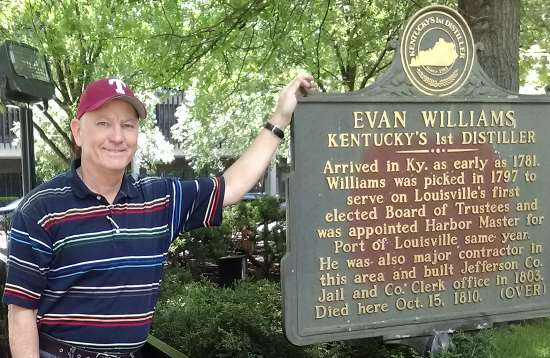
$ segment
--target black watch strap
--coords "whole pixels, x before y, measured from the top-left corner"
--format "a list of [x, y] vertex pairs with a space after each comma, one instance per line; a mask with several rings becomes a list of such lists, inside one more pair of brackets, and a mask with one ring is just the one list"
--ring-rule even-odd
[[264, 126], [264, 128], [268, 129], [270, 131], [275, 135], [281, 139], [284, 139], [284, 132], [278, 127], [269, 122], [266, 122]]

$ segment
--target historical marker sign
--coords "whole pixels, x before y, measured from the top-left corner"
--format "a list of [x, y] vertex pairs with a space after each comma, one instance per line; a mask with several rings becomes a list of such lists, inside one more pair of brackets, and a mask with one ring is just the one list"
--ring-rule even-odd
[[543, 96], [522, 96], [500, 89], [490, 81], [477, 64], [471, 34], [465, 22], [458, 13], [446, 7], [432, 6], [419, 11], [407, 24], [393, 66], [379, 81], [363, 91], [342, 95], [320, 95], [304, 98], [299, 104], [293, 123], [293, 171], [290, 179], [288, 235], [288, 252], [282, 263], [285, 329], [289, 341], [300, 345], [326, 341], [374, 336], [411, 336], [428, 334], [433, 330], [473, 327], [494, 322], [545, 316], [550, 313], [550, 302], [546, 288], [550, 267], [545, 250], [549, 240], [545, 212], [550, 196], [545, 183], [550, 174], [550, 142], [545, 137], [550, 130], [550, 98]]

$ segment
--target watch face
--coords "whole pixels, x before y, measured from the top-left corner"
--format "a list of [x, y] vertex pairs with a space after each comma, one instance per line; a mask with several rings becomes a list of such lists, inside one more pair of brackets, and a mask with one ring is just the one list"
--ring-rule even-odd
[[400, 49], [403, 68], [408, 78], [417, 89], [426, 95], [443, 96], [452, 94], [461, 88], [468, 78], [472, 69], [475, 54], [473, 37], [466, 22], [459, 13], [446, 7], [436, 6], [431, 6], [419, 11], [407, 24], [403, 34]]
[[9, 44], [9, 55], [14, 70], [17, 75], [29, 79], [33, 79], [45, 82], [51, 82], [47, 68], [45, 57], [39, 54], [37, 50], [30, 47], [13, 44]]

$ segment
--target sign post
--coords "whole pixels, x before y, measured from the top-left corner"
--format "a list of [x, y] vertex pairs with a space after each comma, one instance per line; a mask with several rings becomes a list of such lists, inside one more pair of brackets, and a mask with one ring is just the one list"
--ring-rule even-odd
[[33, 120], [32, 122], [32, 109], [20, 106], [19, 111], [20, 128], [21, 134], [22, 174], [23, 194], [25, 195], [32, 190], [36, 184], [35, 159], [34, 154]]
[[550, 302], [545, 281], [550, 277], [550, 264], [544, 250], [550, 244], [545, 214], [550, 198], [544, 179], [550, 176], [550, 142], [543, 137], [549, 132], [550, 97], [544, 96], [522, 96], [497, 87], [482, 70], [476, 60], [473, 39], [467, 24], [457, 12], [444, 6], [431, 6], [418, 11], [406, 25], [392, 66], [376, 83], [362, 91], [346, 94], [321, 94], [302, 99], [295, 113], [292, 130], [293, 166], [289, 184], [287, 254], [282, 261], [282, 277], [285, 329], [288, 339], [296, 345], [378, 336], [390, 339], [430, 335], [435, 331], [440, 332], [488, 326], [495, 322], [542, 317], [550, 314]]
[[0, 47], [0, 97], [4, 100], [8, 100], [28, 104], [24, 106], [19, 106], [19, 116], [21, 135], [21, 152], [23, 194], [26, 195], [36, 184], [32, 111], [28, 105], [40, 101], [47, 101], [53, 97], [54, 89], [50, 76], [49, 68], [45, 57], [39, 54], [38, 50], [30, 46], [12, 41], [6, 41]]

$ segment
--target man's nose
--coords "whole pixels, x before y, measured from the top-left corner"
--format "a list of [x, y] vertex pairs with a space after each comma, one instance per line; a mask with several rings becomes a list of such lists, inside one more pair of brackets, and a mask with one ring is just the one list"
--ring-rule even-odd
[[119, 125], [114, 125], [113, 127], [112, 125], [112, 129], [110, 132], [110, 139], [115, 142], [119, 142], [123, 141], [123, 131], [121, 126]]

